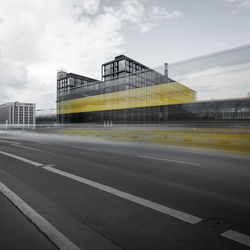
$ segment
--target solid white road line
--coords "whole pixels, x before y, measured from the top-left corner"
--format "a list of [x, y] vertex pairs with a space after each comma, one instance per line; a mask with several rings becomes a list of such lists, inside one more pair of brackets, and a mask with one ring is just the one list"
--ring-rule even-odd
[[149, 159], [164, 161], [174, 162], [183, 164], [196, 165], [197, 165], [197, 166], [201, 164], [197, 163], [182, 161], [174, 160], [163, 158], [154, 157], [150, 156], [138, 155], [137, 157]]
[[73, 174], [68, 173], [52, 167], [48, 166], [45, 166], [42, 168], [52, 172], [63, 176], [74, 180], [85, 184], [98, 189], [114, 195], [130, 201], [144, 206], [150, 208], [154, 210], [168, 215], [176, 218], [183, 221], [193, 224], [200, 222], [202, 219], [198, 217], [179, 211], [159, 204], [136, 196], [116, 189], [96, 182], [83, 178]]
[[31, 165], [40, 167], [44, 165], [43, 164], [32, 161], [25, 158], [21, 157], [8, 153], [1, 151], [0, 150], [0, 154], [1, 154], [14, 158], [27, 163], [31, 164]]
[[0, 192], [14, 204], [28, 219], [32, 221], [32, 223], [36, 225], [36, 227], [44, 233], [59, 249], [68, 250], [81, 250], [76, 245], [67, 238], [52, 225], [44, 218], [33, 209], [18, 196], [12, 191], [2, 183], [0, 181]]
[[225, 237], [232, 240], [247, 246], [250, 247], [250, 236], [237, 232], [237, 231], [230, 230], [228, 231], [227, 231], [221, 234], [221, 236]]

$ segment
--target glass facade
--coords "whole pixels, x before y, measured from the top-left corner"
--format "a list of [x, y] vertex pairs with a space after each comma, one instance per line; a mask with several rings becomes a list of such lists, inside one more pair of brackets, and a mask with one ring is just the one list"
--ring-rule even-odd
[[181, 122], [212, 121], [250, 121], [250, 98], [243, 98], [245, 99], [230, 100], [212, 101], [194, 102], [181, 104], [157, 106], [136, 108], [113, 110], [90, 112], [71, 113], [59, 115], [61, 121], [74, 123], [85, 122], [89, 122], [100, 123], [104, 121], [111, 121], [118, 124], [135, 123], [156, 123]]
[[93, 83], [98, 82], [96, 79], [90, 78], [75, 74], [71, 73], [68, 74], [68, 73], [61, 71], [60, 70], [57, 74], [57, 100], [66, 96], [70, 96], [71, 93], [78, 92], [78, 90], [85, 87], [85, 88], [90, 85], [91, 85], [92, 87]]

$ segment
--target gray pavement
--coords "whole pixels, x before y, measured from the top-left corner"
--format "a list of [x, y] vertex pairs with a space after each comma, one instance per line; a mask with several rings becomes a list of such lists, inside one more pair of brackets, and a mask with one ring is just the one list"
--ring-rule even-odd
[[80, 248], [87, 249], [248, 249], [243, 245], [220, 235], [230, 229], [250, 236], [250, 201], [249, 197], [250, 185], [250, 158], [246, 156], [176, 147], [145, 145], [133, 143], [107, 142], [99, 140], [66, 136], [34, 135], [17, 133], [13, 134], [0, 134], [0, 151], [19, 156], [42, 164], [51, 166], [59, 170], [109, 187], [164, 206], [201, 218], [201, 222], [192, 225], [172, 216], [158, 212], [152, 209], [66, 177], [48, 171], [42, 167], [36, 167], [16, 159], [0, 154], [0, 181], [6, 185]]
[[0, 236], [1, 234], [0, 241], [0, 249], [3, 250], [21, 249], [26, 250], [32, 250], [36, 249], [38, 250], [49, 249], [47, 250], [57, 249], [38, 229], [8, 200], [0, 193]]

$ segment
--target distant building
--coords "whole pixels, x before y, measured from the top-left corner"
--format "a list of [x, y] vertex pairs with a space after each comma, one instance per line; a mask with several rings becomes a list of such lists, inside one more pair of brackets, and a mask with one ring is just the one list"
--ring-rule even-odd
[[56, 109], [37, 109], [36, 112], [36, 124], [52, 124], [56, 123]]
[[0, 105], [0, 124], [21, 125], [26, 125], [30, 126], [31, 125], [35, 125], [36, 121], [35, 116], [36, 109], [36, 105], [33, 103], [24, 103], [14, 102], [10, 102], [5, 104]]

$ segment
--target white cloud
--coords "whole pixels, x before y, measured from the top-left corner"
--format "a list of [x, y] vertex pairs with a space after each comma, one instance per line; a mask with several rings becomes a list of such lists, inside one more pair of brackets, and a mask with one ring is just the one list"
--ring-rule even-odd
[[[1, 63], [1, 74], [0, 85], [2, 89], [5, 89], [1, 96], [1, 102], [17, 100], [37, 102], [38, 106], [47, 107], [55, 107], [56, 70], [62, 67], [74, 72], [91, 75], [97, 67], [100, 75], [99, 65], [109, 57], [121, 52], [122, 37], [119, 32], [121, 24], [118, 20], [108, 13], [103, 13], [95, 17], [89, 16], [84, 16], [83, 11], [93, 15], [99, 9], [98, 4], [91, 6], [90, 1], [82, 2], [82, 5], [73, 0], [54, 0], [49, 2], [40, 0], [23, 0], [21, 5], [17, 3], [20, 1], [11, 1], [11, 4], [6, 1], [0, 0], [1, 9], [0, 15], [4, 21], [0, 27], [0, 47], [2, 52]], [[12, 5], [16, 5], [14, 10]]]
[[27, 70], [22, 64], [6, 61], [0, 54], [0, 69], [1, 83], [0, 100], [4, 100], [14, 93], [24, 89], [27, 85], [29, 81], [27, 71]]
[[233, 11], [232, 14], [235, 15], [240, 11], [238, 10], [245, 9], [250, 9], [250, 0], [224, 0], [225, 2], [236, 5], [236, 7]]
[[[145, 9], [143, 1], [135, 0], [126, 0], [119, 2], [114, 6], [104, 6], [100, 0], [55, 0], [51, 1], [37, 0], [0, 0], [0, 50], [1, 54], [0, 59], [0, 87], [5, 90], [1, 94], [0, 98], [0, 103], [11, 101], [37, 102], [39, 108], [49, 107], [51, 108], [55, 107], [56, 91], [56, 71], [61, 68], [65, 68], [69, 71], [89, 76], [100, 77], [100, 64], [122, 52], [122, 46], [124, 42], [124, 37], [122, 34], [122, 27], [127, 24], [133, 24], [132, 27], [138, 29], [142, 32], [148, 31], [157, 24], [160, 20], [150, 15], [148, 10]], [[173, 17], [178, 15], [178, 13], [172, 13]], [[172, 18], [170, 13], [167, 18]], [[162, 16], [163, 19], [167, 17]]]
[[170, 12], [163, 8], [161, 8], [154, 6], [156, 7], [153, 7], [151, 11], [149, 13], [150, 17], [155, 20], [168, 19], [179, 19], [183, 18], [184, 14], [182, 12], [178, 11], [174, 11]]
[[174, 11], [170, 12], [168, 11], [164, 8], [160, 8], [156, 6], [154, 6], [150, 9], [149, 10], [145, 9], [143, 5], [143, 1], [137, 0], [124, 0], [121, 5], [121, 6], [112, 7], [105, 8], [105, 10], [111, 13], [118, 18], [120, 19], [118, 20], [129, 22], [134, 24], [133, 28], [139, 29], [140, 32], [143, 33], [150, 31], [152, 28], [156, 26], [164, 20], [177, 20], [183, 18], [184, 14], [182, 12], [178, 11]]
[[145, 10], [143, 6], [141, 1], [137, 0], [126, 0], [122, 2], [121, 9], [117, 12], [119, 13], [121, 18], [128, 21], [136, 23], [139, 23], [143, 21], [144, 20]]
[[100, 3], [100, 0], [74, 0], [73, 3], [73, 5], [77, 14], [81, 14], [85, 12], [91, 15], [96, 14], [98, 12]]
[[250, 8], [250, 0], [243, 0], [239, 1], [239, 6], [242, 8]]

